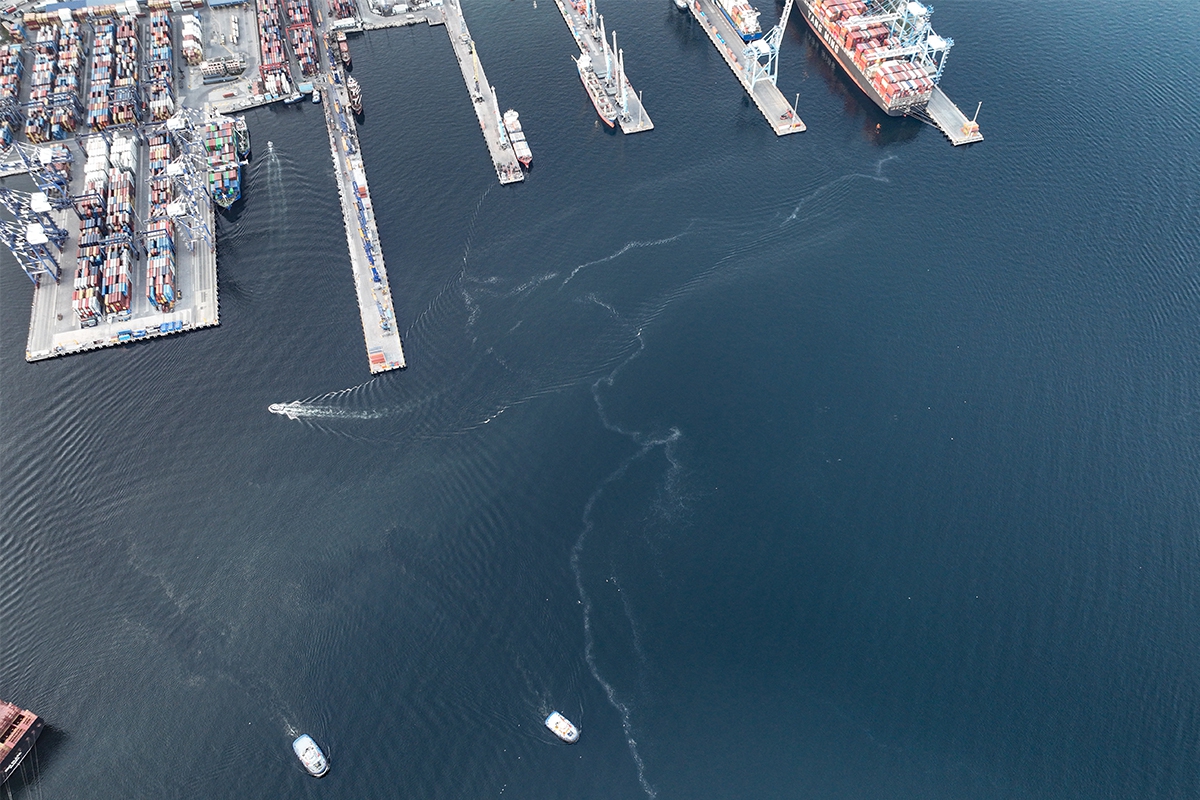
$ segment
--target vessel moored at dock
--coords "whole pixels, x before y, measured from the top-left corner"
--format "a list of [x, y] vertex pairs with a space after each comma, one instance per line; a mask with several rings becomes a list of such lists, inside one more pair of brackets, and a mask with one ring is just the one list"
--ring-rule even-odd
[[759, 12], [746, 0], [716, 0], [716, 5], [744, 42], [756, 41], [764, 36], [759, 20]]
[[0, 783], [4, 783], [17, 769], [25, 758], [31, 751], [44, 726], [44, 722], [38, 715], [7, 702], [0, 700]]
[[362, 93], [360, 83], [352, 76], [348, 76], [346, 84], [348, 96], [348, 105], [355, 114], [362, 114], [363, 109], [362, 100]]
[[590, 55], [582, 52], [575, 60], [580, 79], [600, 118], [609, 128], [614, 127], [617, 117], [617, 111], [616, 107], [605, 91], [599, 78], [596, 74]]
[[519, 114], [514, 109], [510, 109], [503, 114], [503, 124], [514, 152], [520, 163], [527, 169], [531, 168], [532, 154], [525, 137], [519, 118]]

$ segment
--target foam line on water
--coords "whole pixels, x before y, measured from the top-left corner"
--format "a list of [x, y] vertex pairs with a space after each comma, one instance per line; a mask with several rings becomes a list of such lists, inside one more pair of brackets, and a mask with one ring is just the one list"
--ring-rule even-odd
[[566, 285], [581, 271], [589, 267], [615, 260], [631, 250], [635, 249], [660, 246], [674, 242], [687, 235], [692, 229], [694, 222], [690, 222], [685, 230], [672, 236], [657, 240], [645, 242], [636, 240], [628, 242], [616, 251], [610, 255], [581, 264], [575, 267], [563, 281], [562, 286]]
[[781, 224], [780, 228], [797, 219], [801, 209], [808, 203], [832, 188], [845, 184], [857, 179], [869, 180], [882, 183], [890, 183], [890, 179], [883, 174], [883, 165], [899, 157], [894, 155], [888, 155], [876, 162], [874, 174], [852, 173], [841, 176], [820, 186], [800, 200], [786, 219]]

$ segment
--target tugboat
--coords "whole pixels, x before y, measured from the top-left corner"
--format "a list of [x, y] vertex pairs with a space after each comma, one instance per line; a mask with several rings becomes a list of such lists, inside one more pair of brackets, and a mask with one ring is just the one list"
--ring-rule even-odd
[[236, 144], [236, 149], [240, 158], [245, 161], [249, 155], [251, 150], [251, 142], [249, 130], [244, 116], [239, 116], [234, 118], [234, 129]]
[[617, 111], [616, 107], [605, 91], [601, 82], [594, 69], [590, 55], [583, 53], [575, 60], [581, 80], [601, 120], [610, 128], [614, 127], [617, 116]]
[[506, 130], [514, 152], [520, 163], [527, 169], [531, 168], [532, 154], [525, 137], [519, 119], [519, 113], [511, 109], [503, 114], [503, 123]]
[[320, 89], [314, 89], [312, 96], [312, 104], [320, 104], [322, 100], [322, 97]]
[[544, 724], [559, 738], [568, 744], [572, 744], [578, 741], [579, 736], [579, 732], [577, 728], [559, 712], [553, 711], [545, 720]]
[[302, 734], [293, 741], [293, 750], [300, 762], [311, 776], [319, 778], [325, 775], [329, 770], [329, 763], [321, 750], [309, 734]]
[[356, 114], [362, 114], [362, 93], [360, 85], [352, 75], [347, 78], [347, 87], [349, 98], [349, 104], [352, 111]]
[[45, 724], [39, 716], [27, 710], [22, 709], [11, 703], [0, 701], [0, 784], [7, 780], [15, 771], [32, 749]]

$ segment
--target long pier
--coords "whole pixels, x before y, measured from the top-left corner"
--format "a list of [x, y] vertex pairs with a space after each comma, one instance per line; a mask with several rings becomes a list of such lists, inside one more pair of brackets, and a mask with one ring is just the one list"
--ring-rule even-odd
[[747, 48], [741, 38], [712, 0], [689, 0], [688, 7], [693, 17], [697, 20], [777, 136], [781, 136], [805, 131], [806, 127], [795, 109], [772, 82], [766, 79], [750, 82], [758, 61], [744, 54]]
[[348, 93], [339, 73], [334, 72], [332, 81], [326, 84], [326, 96], [323, 106], [344, 219], [351, 264], [354, 277], [370, 371], [374, 374], [405, 367], [406, 363], [395, 317], [394, 308], [352, 111], [349, 107]]
[[983, 137], [973, 119], [969, 119], [950, 99], [939, 87], [935, 86], [930, 99], [922, 114], [914, 115], [938, 128], [956, 146], [983, 141]]
[[[651, 130], [654, 126], [643, 105], [641, 95], [636, 92], [623, 68], [617, 69], [618, 59], [624, 59], [621, 51], [615, 44], [617, 33], [613, 33], [614, 46], [610, 46], [603, 28], [602, 16], [596, 24], [591, 22], [568, 0], [554, 0], [581, 52], [589, 55], [598, 75], [601, 64], [606, 68], [602, 79], [606, 90], [613, 97], [614, 105], [623, 109], [617, 120], [624, 134], [628, 134]], [[592, 16], [596, 16], [594, 0], [588, 0]]]
[[453, 48], [473, 105], [498, 178], [501, 184], [510, 184], [524, 181], [524, 174], [521, 165], [501, 129], [502, 124], [498, 100], [485, 74], [476, 49], [457, 0], [446, 0], [443, 9], [446, 30]]

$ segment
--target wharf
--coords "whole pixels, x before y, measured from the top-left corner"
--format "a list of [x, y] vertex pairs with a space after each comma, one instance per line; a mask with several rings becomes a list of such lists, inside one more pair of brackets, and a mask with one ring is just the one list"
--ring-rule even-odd
[[406, 367], [401, 340], [397, 330], [393, 302], [368, 187], [353, 114], [349, 107], [348, 93], [339, 73], [334, 72], [333, 81], [325, 85], [325, 99], [322, 104], [327, 125], [335, 174], [339, 191], [370, 371], [374, 374]]
[[[187, 331], [219, 325], [215, 241], [197, 240], [190, 249], [180, 228], [176, 230], [176, 302], [172, 312], [160, 312], [150, 303], [146, 293], [146, 256], [135, 262], [131, 272], [131, 302], [129, 318], [81, 328], [72, 306], [73, 280], [78, 252], [79, 220], [70, 209], [53, 212], [56, 223], [69, 233], [59, 258], [62, 273], [58, 283], [43, 275], [34, 289], [25, 360], [32, 362]], [[148, 165], [143, 152], [136, 182], [140, 190], [135, 196], [139, 217], [145, 220], [149, 202], [144, 189], [149, 183]], [[74, 142], [68, 142], [76, 159], [72, 175], [71, 192], [78, 195], [83, 189], [83, 157]], [[202, 225], [213, 231], [213, 211], [210, 203], [198, 203]]]
[[624, 71], [620, 73], [621, 85], [617, 86], [610, 76], [616, 67], [618, 53], [613, 52], [613, 48], [600, 32], [595, 30], [570, 2], [554, 0], [581, 52], [589, 55], [598, 75], [600, 66], [605, 65], [606, 74], [602, 79], [607, 91], [614, 96], [615, 105], [620, 106], [620, 95], [623, 90], [626, 102], [624, 112], [617, 119], [623, 133], [628, 134], [651, 130], [654, 126], [643, 105], [641, 96], [636, 92]]
[[690, 0], [688, 8], [715, 46], [777, 136], [781, 136], [805, 131], [806, 127], [796, 111], [771, 80], [761, 79], [751, 85], [751, 77], [755, 60], [745, 55], [746, 45], [712, 0]]
[[984, 137], [965, 115], [939, 87], [935, 86], [930, 99], [922, 114], [913, 115], [933, 125], [943, 132], [953, 145], [957, 146], [982, 141]]
[[524, 181], [524, 174], [521, 165], [501, 130], [502, 125], [499, 106], [494, 90], [488, 82], [457, 0], [446, 0], [443, 6], [447, 31], [471, 99], [496, 172], [501, 185]]

